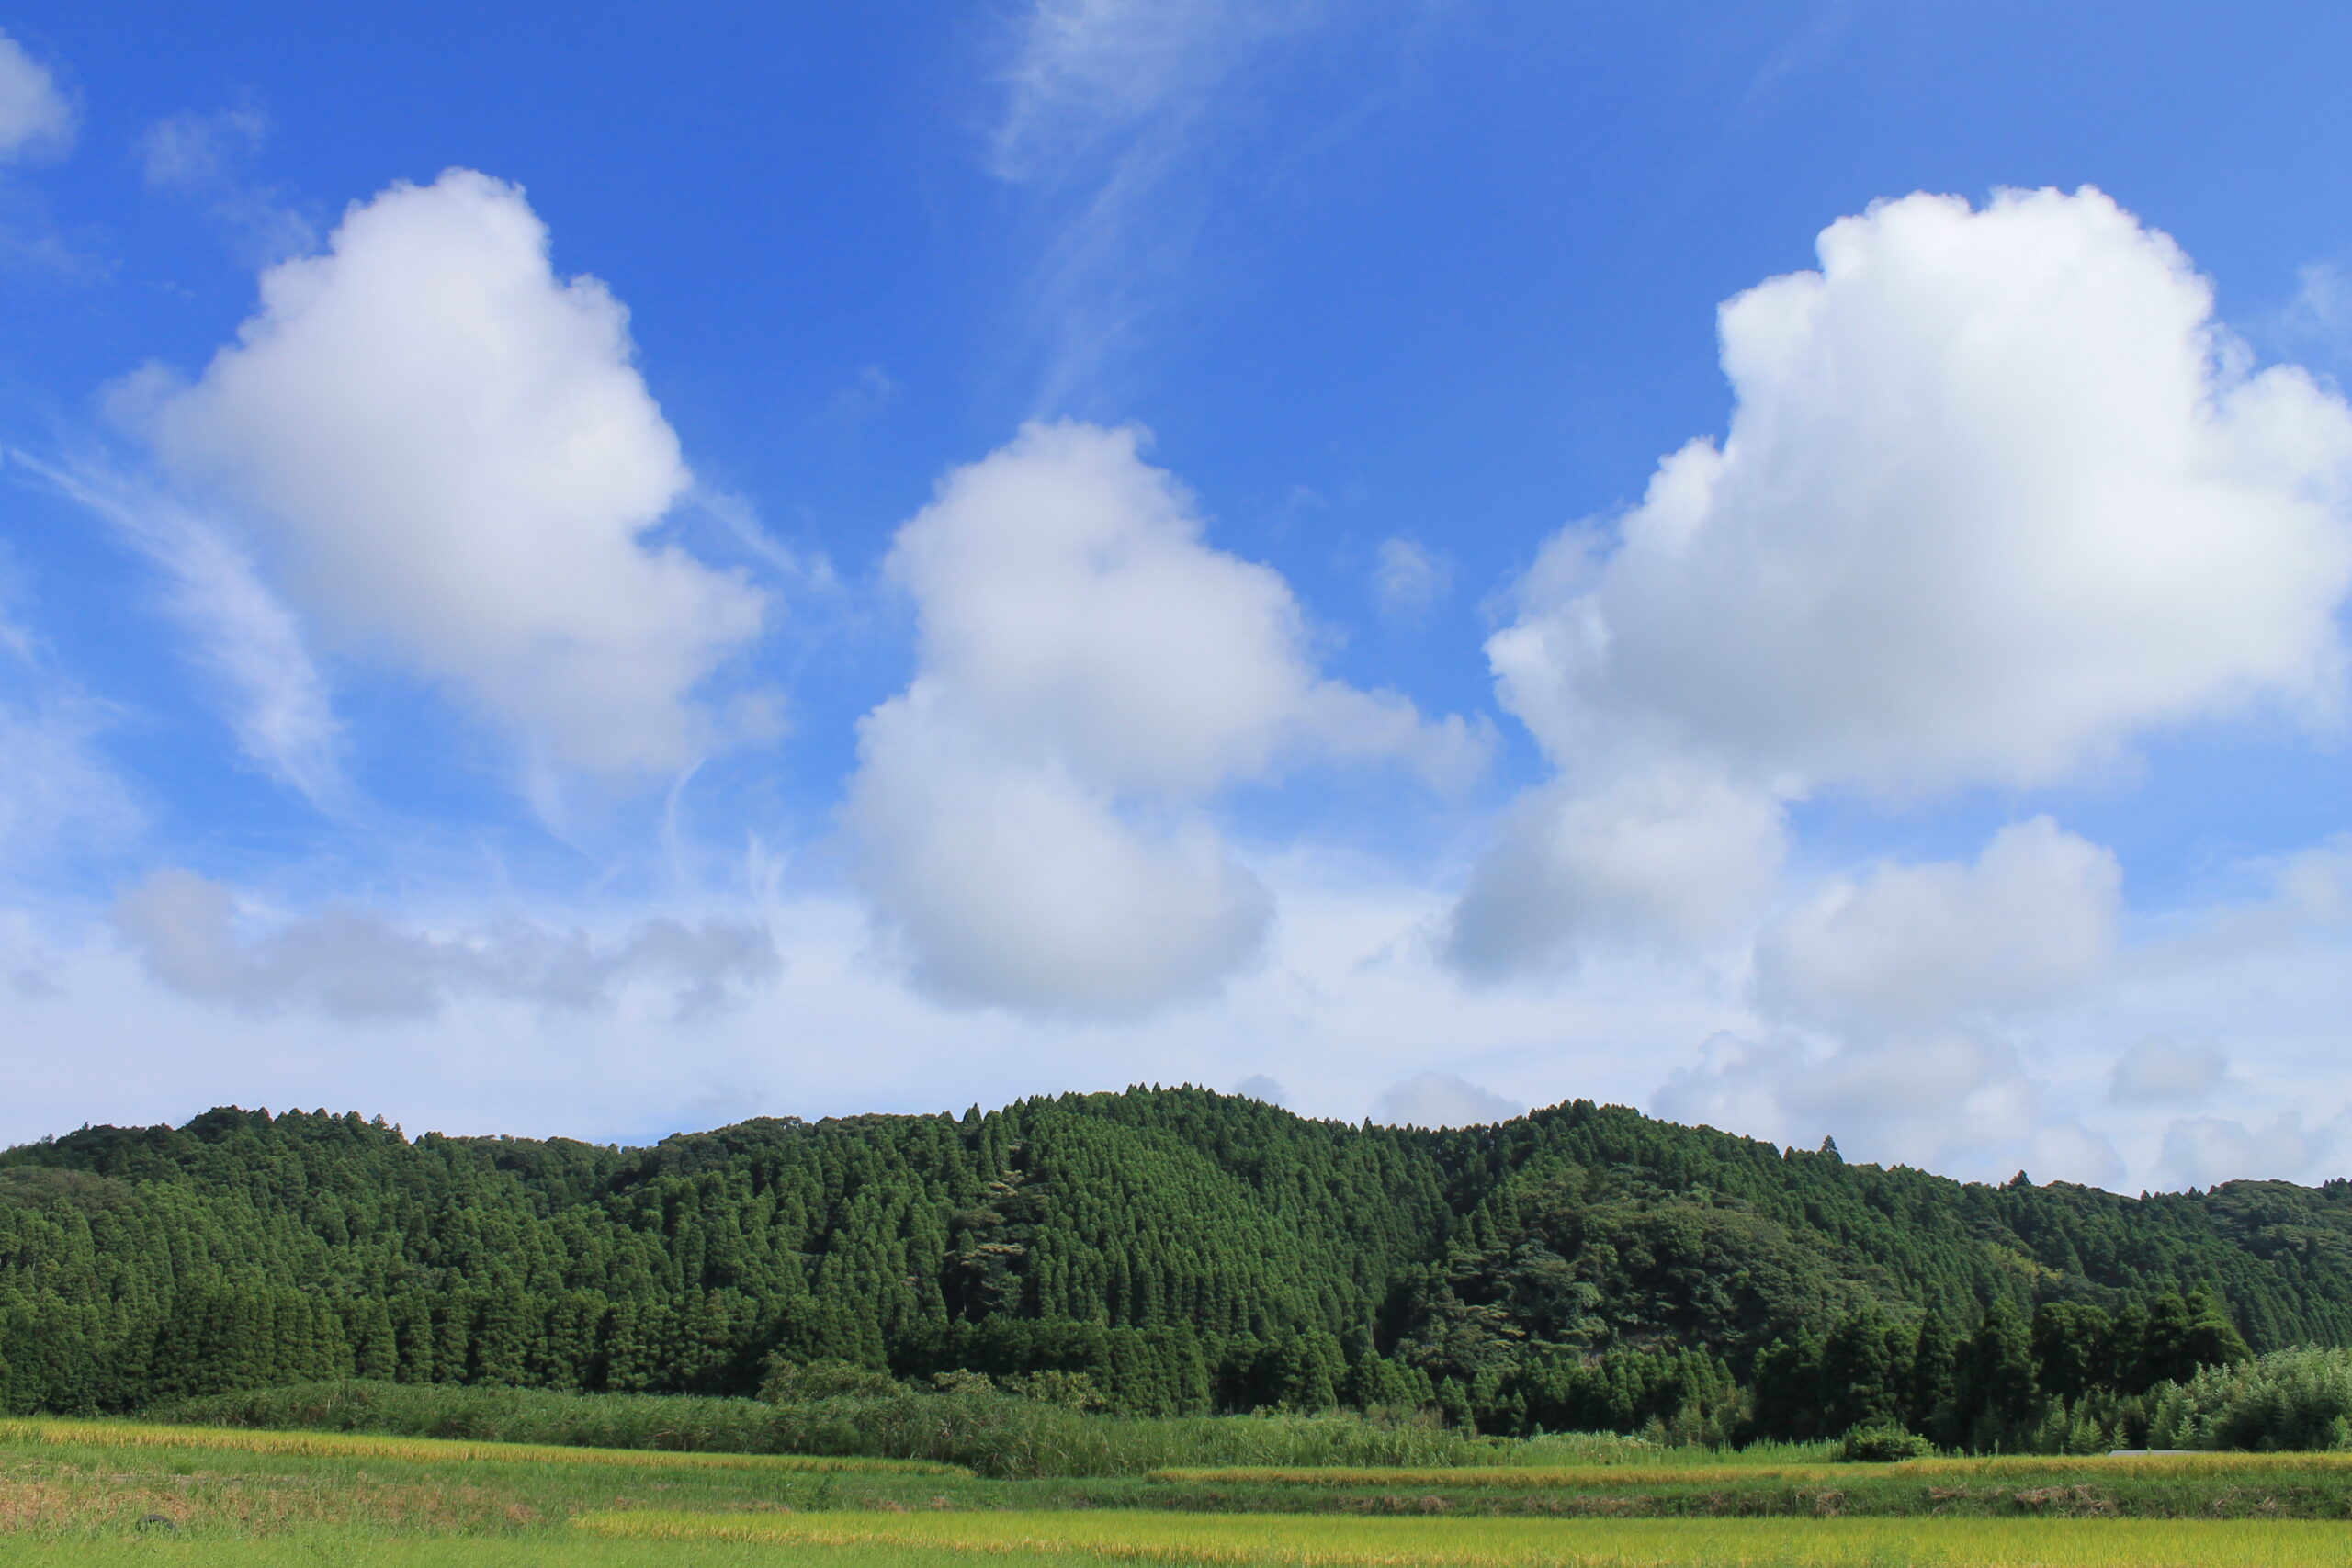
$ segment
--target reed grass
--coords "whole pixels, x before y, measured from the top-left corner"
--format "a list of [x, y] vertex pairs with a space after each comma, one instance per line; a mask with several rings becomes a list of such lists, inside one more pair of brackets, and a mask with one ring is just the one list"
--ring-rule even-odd
[[[294, 1428], [565, 1446], [910, 1460], [957, 1465], [999, 1479], [1136, 1475], [1171, 1465], [1455, 1467], [1507, 1461], [1521, 1449], [1504, 1439], [1480, 1438], [1427, 1419], [1385, 1420], [1344, 1413], [1154, 1418], [1094, 1415], [992, 1392], [831, 1398], [780, 1406], [752, 1400], [556, 1392], [349, 1381], [238, 1393], [187, 1401], [147, 1413], [151, 1420], [210, 1427]], [[1606, 1439], [1545, 1439], [1588, 1455], [1644, 1447]]]

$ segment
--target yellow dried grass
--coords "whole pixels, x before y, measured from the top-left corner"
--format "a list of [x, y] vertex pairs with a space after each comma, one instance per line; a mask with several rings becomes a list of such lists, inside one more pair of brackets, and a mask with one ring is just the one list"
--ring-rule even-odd
[[194, 1449], [329, 1458], [356, 1457], [416, 1462], [571, 1463], [643, 1467], [956, 1475], [970, 1473], [958, 1467], [929, 1461], [822, 1456], [733, 1454], [630, 1449], [603, 1449], [342, 1433], [198, 1427], [128, 1422], [62, 1419], [0, 1420], [0, 1444], [74, 1445], [109, 1448]]

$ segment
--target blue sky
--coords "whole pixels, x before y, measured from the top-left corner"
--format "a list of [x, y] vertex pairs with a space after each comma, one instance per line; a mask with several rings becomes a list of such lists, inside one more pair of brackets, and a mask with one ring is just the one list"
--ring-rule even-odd
[[510, 9], [17, 6], [0, 21], [0, 966], [1, 1137], [186, 1116], [219, 1101], [379, 1111], [408, 1125], [635, 1140], [753, 1114], [929, 1109], [1148, 1080], [1246, 1087], [1311, 1114], [1459, 1122], [1584, 1095], [1867, 1158], [2133, 1188], [2342, 1174], [2352, 1143], [2343, 1033], [2352, 926], [2343, 606], [2352, 585], [2352, 118], [2335, 84], [2352, 28], [2332, 6], [1841, 5], [1509, 7], [1463, 1], [1041, 0], [981, 6]]

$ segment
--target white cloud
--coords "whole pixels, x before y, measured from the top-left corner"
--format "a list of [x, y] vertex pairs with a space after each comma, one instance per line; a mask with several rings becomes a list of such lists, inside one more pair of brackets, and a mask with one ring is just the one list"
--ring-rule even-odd
[[1315, 0], [1033, 0], [1015, 20], [1004, 115], [996, 130], [992, 151], [996, 173], [1012, 180], [1057, 174], [1072, 160], [1128, 139], [1157, 121], [1186, 119], [1204, 111], [1210, 91], [1268, 39], [1300, 25], [1320, 8]]
[[228, 691], [234, 705], [232, 725], [243, 751], [323, 809], [336, 809], [349, 798], [340, 762], [340, 730], [325, 682], [309, 655], [293, 615], [261, 581], [249, 559], [220, 526], [186, 505], [89, 465], [57, 468], [18, 453], [12, 458], [107, 523], [172, 580], [171, 607], [195, 638], [201, 660]]
[[1947, 1026], [1913, 1032], [1895, 1038], [1864, 1037], [1816, 1052], [1794, 1035], [1777, 1032], [1760, 1039], [1721, 1033], [1702, 1046], [1697, 1061], [1674, 1072], [1651, 1100], [1656, 1114], [1806, 1147], [1835, 1135], [1849, 1158], [1909, 1163], [1982, 1176], [2014, 1168], [2041, 1122], [2041, 1093], [2024, 1075], [2014, 1046], [1996, 1035]]
[[2352, 834], [2337, 834], [2324, 843], [2290, 856], [2277, 870], [2277, 889], [2279, 903], [2305, 920], [2329, 925], [2352, 920]]
[[2221, 1052], [2208, 1045], [2188, 1044], [2158, 1036], [2140, 1040], [2115, 1061], [2109, 1078], [2109, 1100], [2119, 1104], [2137, 1106], [2200, 1102], [2222, 1083], [2228, 1065]]
[[2258, 1129], [2233, 1119], [2212, 1117], [2186, 1118], [2174, 1122], [2165, 1132], [2158, 1164], [2160, 1177], [2169, 1188], [2205, 1187], [2237, 1179], [2279, 1179], [2312, 1182], [2341, 1178], [2346, 1171], [2340, 1153], [2347, 1130], [2352, 1130], [2352, 1112], [2344, 1112], [2314, 1127], [2306, 1127], [2299, 1112], [2288, 1111]]
[[[2274, 704], [2313, 716], [2335, 712], [2344, 656], [2334, 617], [2352, 578], [2344, 489], [2352, 470], [2352, 410], [2298, 368], [2245, 372], [2243, 351], [2211, 321], [2211, 290], [2175, 246], [2097, 193], [2005, 193], [1979, 211], [1956, 199], [1915, 196], [1838, 222], [1820, 237], [1821, 270], [1769, 280], [1722, 309], [1723, 363], [1736, 400], [1726, 439], [1694, 442], [1662, 463], [1642, 503], [1620, 521], [1613, 547], [1588, 527], [1555, 539], [1521, 587], [1519, 617], [1487, 644], [1500, 694], [1564, 774], [1549, 807], [1572, 833], [1577, 801], [1680, 770], [1770, 802], [1840, 787], [1899, 796], [1982, 784], [2030, 787], [2114, 761], [2145, 730]], [[1500, 923], [1466, 902], [1457, 930]], [[1523, 852], [1524, 829], [1507, 834], [1499, 857]], [[1575, 907], [1588, 895], [1565, 880], [1558, 897]]]
[[1440, 1128], [1486, 1124], [1509, 1120], [1521, 1114], [1526, 1107], [1453, 1074], [1424, 1072], [1395, 1084], [1380, 1095], [1373, 1113], [1374, 1121], [1390, 1125]]
[[763, 924], [709, 918], [692, 927], [667, 917], [646, 920], [616, 940], [599, 942], [582, 930], [557, 931], [519, 917], [448, 935], [402, 929], [362, 909], [337, 908], [307, 917], [261, 923], [243, 916], [232, 889], [188, 871], [166, 868], [118, 896], [112, 916], [153, 979], [187, 995], [262, 1013], [295, 1007], [357, 1020], [432, 1017], [454, 996], [475, 995], [515, 999], [562, 1010], [605, 1010], [629, 987], [650, 987], [676, 1016], [693, 1016], [728, 1006], [771, 982], [782, 965]]
[[2290, 331], [2340, 351], [2352, 340], [2352, 279], [2344, 267], [2330, 261], [2307, 265], [2300, 270], [2298, 293], [2285, 312], [2285, 323]]
[[1392, 617], [1408, 618], [1424, 614], [1452, 589], [1453, 563], [1442, 554], [1412, 540], [1399, 536], [1384, 539], [1376, 550], [1372, 580], [1374, 601], [1382, 611]]
[[1838, 879], [1770, 924], [1758, 942], [1754, 979], [1760, 1005], [1771, 1015], [1836, 1027], [1934, 1021], [2011, 1012], [2059, 1000], [2099, 976], [2113, 953], [2121, 871], [2111, 852], [2064, 831], [2046, 817], [2000, 829], [1974, 863], [1881, 863], [1861, 881]]
[[1723, 307], [1723, 361], [1737, 402], [1724, 443], [1696, 442], [1668, 460], [1590, 581], [1534, 594], [1491, 647], [1505, 696], [1556, 756], [1619, 728], [1724, 758], [1753, 778], [1801, 790], [1831, 781], [1901, 791], [1978, 783], [2040, 784], [2112, 754], [2141, 729], [2275, 698], [2305, 703], [2335, 696], [2342, 655], [2332, 616], [2352, 576], [2343, 503], [2352, 464], [2352, 410], [2296, 368], [2240, 375], [2211, 320], [2211, 289], [2176, 248], [2098, 194], [2007, 193], [1981, 212], [1951, 199], [1913, 196], [1835, 224], [1820, 238], [1823, 270], [1772, 279]]
[[1303, 32], [1333, 10], [1322, 0], [1025, 0], [1008, 13], [1002, 51], [1003, 107], [986, 151], [992, 174], [1027, 188], [1046, 225], [1028, 306], [1043, 363], [1037, 411], [1080, 412], [1106, 399], [1101, 384], [1198, 272], [1194, 244], [1217, 199], [1200, 172], [1217, 142], [1233, 141], [1256, 99], [1239, 79], [1276, 41]]
[[2041, 1176], [2109, 1182], [2123, 1167], [2101, 1136], [2051, 1111], [2043, 1089], [2000, 1024], [2066, 1001], [2107, 972], [2114, 948], [2121, 873], [2111, 854], [2039, 818], [2000, 829], [1973, 863], [1879, 863], [1860, 878], [1836, 878], [1770, 921], [1756, 942], [1749, 986], [1763, 1037], [1720, 1036], [1658, 1091], [1659, 1112], [1804, 1145], [1834, 1134], [1851, 1156], [1963, 1167], [1984, 1175], [2023, 1164]]
[[[47, 869], [71, 852], [118, 850], [133, 840], [145, 826], [144, 814], [96, 741], [115, 716], [53, 669], [45, 646], [34, 631], [8, 617], [6, 602], [20, 597], [12, 560], [0, 550], [0, 873], [23, 874]], [[0, 929], [6, 924], [6, 911], [0, 908]]]
[[1320, 679], [1306, 659], [1305, 617], [1278, 573], [1206, 547], [1191, 500], [1168, 475], [1140, 461], [1136, 432], [1069, 423], [1028, 426], [1010, 447], [947, 476], [933, 503], [900, 531], [888, 570], [914, 598], [921, 618], [919, 672], [910, 687], [862, 721], [859, 769], [845, 808], [861, 882], [921, 981], [956, 999], [1091, 1014], [1140, 1010], [1212, 989], [1260, 948], [1270, 912], [1262, 888], [1234, 861], [1199, 807], [1228, 783], [1272, 778], [1299, 760], [1401, 758], [1438, 784], [1461, 781], [1483, 762], [1483, 736], [1454, 719], [1426, 725], [1406, 699]]
[[548, 267], [547, 231], [515, 187], [459, 169], [424, 188], [401, 184], [347, 213], [326, 254], [287, 261], [263, 275], [262, 308], [192, 387], [164, 396], [153, 416], [157, 447], [178, 475], [211, 482], [253, 513], [285, 561], [298, 600], [326, 626], [456, 689], [559, 762], [611, 773], [681, 766], [714, 742], [713, 725], [689, 696], [722, 657], [758, 632], [763, 602], [745, 582], [645, 537], [690, 484], [676, 440], [633, 366], [625, 310], [595, 278], [558, 279]]
[[64, 850], [117, 849], [144, 826], [144, 816], [123, 784], [93, 745], [102, 714], [86, 700], [66, 692], [24, 701], [0, 700], [0, 868], [16, 873], [52, 861]]
[[1460, 973], [1481, 981], [1531, 970], [1601, 947], [1653, 944], [1675, 950], [1718, 941], [1740, 932], [1768, 897], [1783, 852], [1784, 825], [1778, 802], [1672, 770], [1619, 777], [1593, 794], [1557, 784], [1522, 795], [1498, 826], [1495, 847], [1478, 862], [1443, 933], [1442, 949]]
[[[120, 932], [48, 921], [20, 935], [0, 906], [0, 1144], [98, 1122], [177, 1121], [215, 1103], [346, 1107], [450, 1132], [636, 1139], [762, 1114], [926, 1112], [1145, 1082], [1232, 1085], [1255, 1073], [1278, 1079], [1299, 1113], [1360, 1122], [1385, 1089], [1425, 1069], [1461, 1074], [1520, 1106], [1580, 1096], [1629, 1104], [1656, 1081], [1658, 1062], [1733, 1019], [1728, 998], [1636, 965], [1598, 967], [1571, 996], [1495, 989], [1465, 997], [1409, 935], [1437, 907], [1430, 889], [1375, 857], [1301, 846], [1247, 861], [1283, 909], [1261, 962], [1197, 1006], [1148, 1019], [1091, 1021], [937, 1007], [872, 960], [865, 908], [846, 897], [790, 889], [673, 911], [690, 931], [706, 912], [764, 925], [789, 964], [769, 984], [737, 987], [738, 1004], [674, 1027], [671, 979], [654, 975], [613, 987], [611, 1006], [581, 1010], [450, 982], [432, 1015], [370, 1016], [362, 1029], [321, 1005], [321, 981], [261, 1002], [192, 995], [153, 978]], [[446, 892], [429, 903], [376, 908], [373, 918], [395, 932], [457, 943], [495, 936], [500, 918]], [[276, 932], [320, 919], [316, 905], [284, 907], [241, 891], [232, 926], [237, 952], [262, 963]], [[523, 907], [519, 916], [560, 936], [581, 925], [607, 954], [629, 938], [623, 914]], [[52, 984], [44, 995], [18, 994], [6, 983], [10, 967], [37, 963]], [[747, 865], [742, 880], [764, 887], [766, 874]]]
[[180, 113], [151, 125], [139, 144], [145, 181], [151, 189], [175, 192], [205, 204], [214, 220], [236, 240], [239, 251], [256, 265], [269, 265], [316, 248], [316, 233], [309, 220], [292, 208], [283, 192], [254, 181], [244, 170], [267, 137], [268, 121], [256, 108], [243, 107], [209, 114]]
[[1178, 807], [1123, 812], [1113, 790], [1090, 784], [1064, 762], [1020, 761], [989, 731], [954, 713], [952, 694], [923, 684], [874, 712], [861, 725], [860, 764], [844, 816], [857, 844], [856, 873], [917, 984], [945, 999], [1087, 1015], [1132, 1013], [1209, 993], [1259, 952], [1272, 912], [1267, 894], [1199, 814]]
[[61, 150], [72, 141], [75, 118], [71, 106], [60, 92], [51, 73], [29, 56], [15, 39], [0, 32], [0, 158], [17, 158], [42, 152]]
[[1238, 1082], [1233, 1089], [1236, 1094], [1254, 1099], [1272, 1105], [1280, 1106], [1286, 1102], [1287, 1095], [1285, 1089], [1278, 1080], [1262, 1074], [1253, 1074]]
[[2064, 1180], [2114, 1190], [2120, 1189], [2126, 1168], [2111, 1142], [2102, 1134], [2077, 1122], [2056, 1122], [2038, 1128], [2029, 1142], [2021, 1168], [2038, 1181]]
[[152, 187], [198, 189], [215, 185], [230, 175], [239, 162], [259, 148], [268, 130], [266, 119], [254, 109], [244, 107], [206, 115], [181, 112], [155, 123], [141, 137], [140, 150], [145, 181]]

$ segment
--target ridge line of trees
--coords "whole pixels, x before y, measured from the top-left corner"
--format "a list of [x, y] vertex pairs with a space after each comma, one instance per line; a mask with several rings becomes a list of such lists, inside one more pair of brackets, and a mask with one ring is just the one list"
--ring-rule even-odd
[[633, 1150], [555, 1140], [407, 1136], [378, 1117], [216, 1109], [177, 1128], [92, 1128], [0, 1153], [0, 1410], [102, 1410], [336, 1376], [559, 1389], [751, 1394], [772, 1365], [838, 1361], [920, 1383], [958, 1370], [1001, 1379], [1081, 1374], [1111, 1408], [1140, 1414], [1342, 1406], [1432, 1409], [1485, 1431], [1649, 1429], [1699, 1438], [1831, 1436], [1854, 1425], [1897, 1421], [1953, 1446], [2104, 1439], [2128, 1425], [2150, 1388], [2263, 1348], [2352, 1343], [2352, 1187], [2253, 1183], [2133, 1199], [2064, 1184], [1970, 1185], [1572, 1101], [1490, 1127], [1437, 1132], [1307, 1121], [1242, 1097], [1155, 1087], [943, 1115], [759, 1120]]

